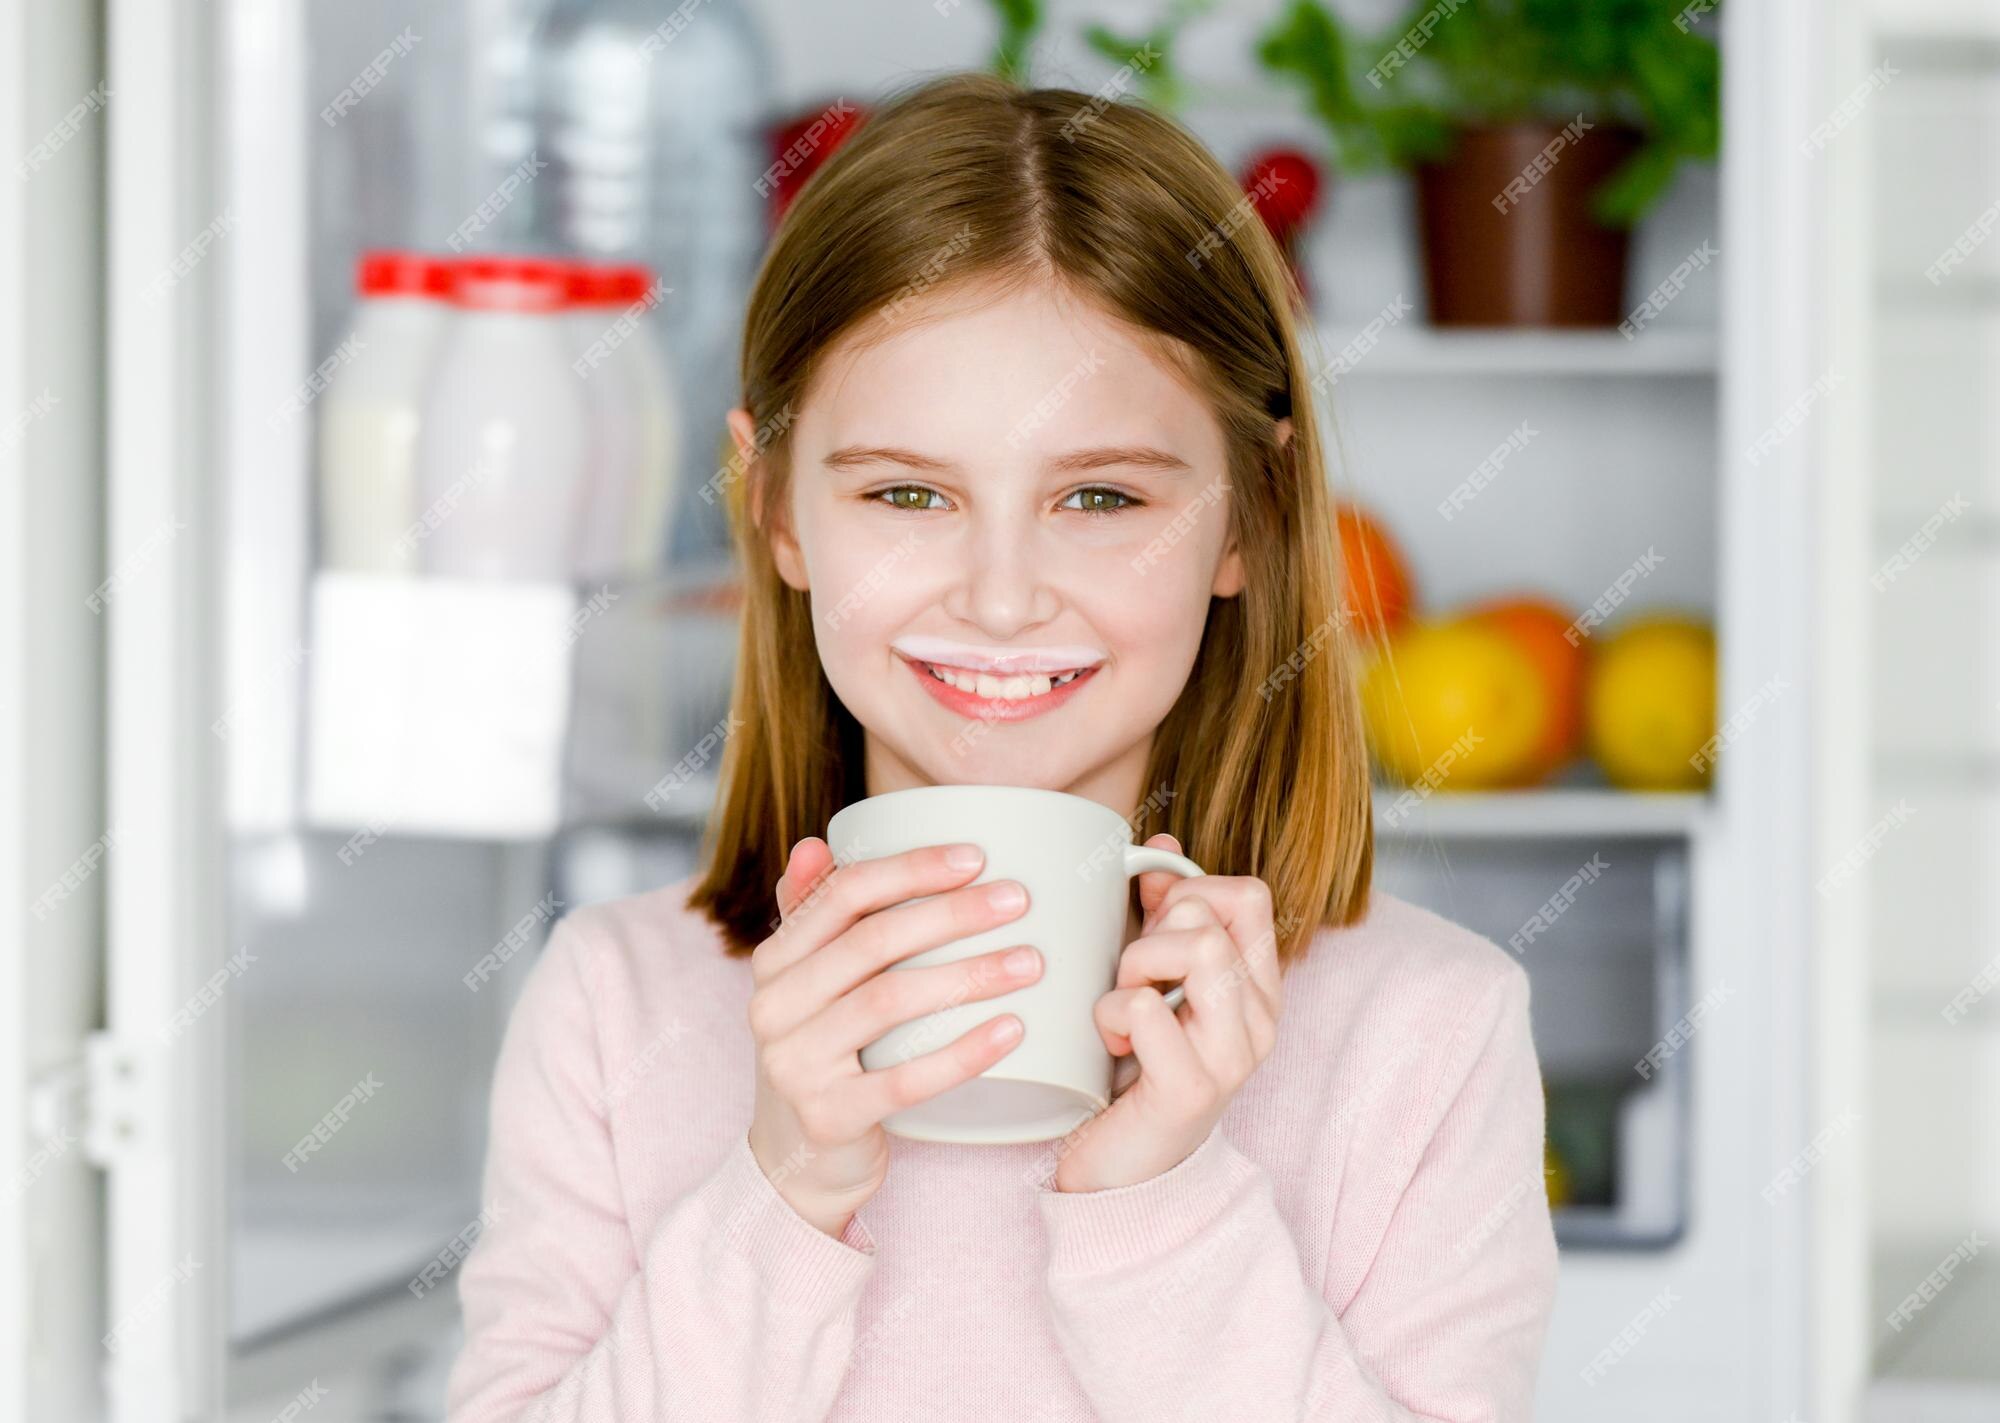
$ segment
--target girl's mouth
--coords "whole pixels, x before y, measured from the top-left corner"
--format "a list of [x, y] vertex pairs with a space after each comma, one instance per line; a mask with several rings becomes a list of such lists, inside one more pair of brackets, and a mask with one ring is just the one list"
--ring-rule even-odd
[[1026, 674], [999, 676], [902, 657], [913, 674], [942, 706], [967, 718], [986, 721], [1017, 721], [1033, 717], [1058, 707], [1096, 674], [1097, 666], [1052, 674]]

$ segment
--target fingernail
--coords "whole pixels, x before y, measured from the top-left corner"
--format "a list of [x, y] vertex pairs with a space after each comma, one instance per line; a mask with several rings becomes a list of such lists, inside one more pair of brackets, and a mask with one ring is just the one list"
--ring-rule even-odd
[[1033, 972], [1039, 961], [1039, 956], [1035, 949], [1024, 947], [1009, 952], [1003, 959], [1003, 966], [1009, 974], [1024, 976]]
[[986, 900], [991, 908], [1003, 912], [1019, 910], [1026, 905], [1026, 891], [1018, 882], [1002, 881], [989, 886], [986, 891]]
[[996, 1021], [992, 1030], [993, 1038], [997, 1041], [1009, 1041], [1020, 1035], [1023, 1025], [1021, 1020], [1010, 1015]]
[[959, 870], [971, 869], [979, 866], [983, 858], [982, 852], [976, 844], [954, 844], [945, 851], [945, 861], [948, 867]]

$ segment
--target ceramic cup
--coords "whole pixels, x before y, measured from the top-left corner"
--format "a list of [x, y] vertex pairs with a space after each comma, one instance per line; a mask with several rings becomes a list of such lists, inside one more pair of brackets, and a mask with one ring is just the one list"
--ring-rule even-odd
[[[884, 1119], [883, 1129], [909, 1139], [960, 1144], [1012, 1144], [1054, 1140], [1108, 1105], [1115, 1064], [1093, 1022], [1094, 1003], [1116, 984], [1132, 876], [1152, 870], [1199, 877], [1204, 870], [1182, 855], [1134, 844], [1125, 818], [1098, 802], [1061, 792], [1015, 786], [939, 785], [897, 791], [855, 802], [832, 816], [826, 838], [838, 864], [926, 847], [967, 841], [982, 847], [986, 862], [973, 884], [1012, 879], [1026, 886], [1030, 905], [1022, 916], [990, 930], [913, 954], [884, 971], [899, 971], [955, 961], [1023, 942], [1040, 951], [1044, 970], [1033, 983], [1003, 995], [956, 1003], [894, 1027], [860, 1051], [864, 1070], [887, 1068], [938, 1049], [994, 1017], [1013, 1012], [1026, 1028], [1019, 1045], [979, 1076]], [[1179, 1006], [1185, 990], [1178, 984], [1165, 994], [1169, 1006]]]

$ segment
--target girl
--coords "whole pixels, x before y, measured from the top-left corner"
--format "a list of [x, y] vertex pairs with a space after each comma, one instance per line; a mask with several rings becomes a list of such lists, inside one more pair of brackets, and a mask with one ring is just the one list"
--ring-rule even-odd
[[[1332, 515], [1284, 259], [1223, 169], [1188, 134], [1146, 108], [963, 75], [926, 84], [875, 115], [803, 189], [765, 258], [746, 318], [736, 464], [711, 482], [731, 499], [748, 590], [721, 797], [699, 875], [565, 917], [526, 982], [496, 1067], [483, 1234], [461, 1273], [467, 1340], [449, 1383], [452, 1420], [1008, 1420], [1526, 1420], [1556, 1269], [1542, 1174], [1543, 1106], [1522, 970], [1488, 941], [1370, 889], [1369, 781], [1337, 604]], [[1021, 915], [1020, 884], [977, 885], [977, 847], [936, 847], [836, 866], [818, 831], [853, 798], [948, 782], [1031, 785], [1094, 798], [1213, 871], [1207, 878], [1142, 877], [1115, 987], [1095, 1005], [1102, 1040], [1123, 1062], [1113, 1102], [1059, 1143], [975, 1148], [887, 1138], [880, 1120], [1002, 1062], [1022, 1039], [1008, 1012], [906, 1064], [863, 1072], [857, 1051], [899, 1022], [1035, 981], [1035, 946], [892, 974], [889, 964]], [[1156, 986], [1179, 980], [1187, 1001], [1169, 1010]]]

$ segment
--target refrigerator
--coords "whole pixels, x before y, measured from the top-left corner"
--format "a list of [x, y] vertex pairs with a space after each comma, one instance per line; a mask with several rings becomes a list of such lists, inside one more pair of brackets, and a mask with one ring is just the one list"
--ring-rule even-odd
[[[714, 763], [691, 754], [725, 713], [737, 627], [722, 512], [698, 488], [720, 464], [736, 327], [766, 227], [755, 190], [768, 124], [835, 84], [887, 88], [910, 62], [885, 36], [901, 26], [892, 6], [850, 26], [799, 2], [761, 34], [724, 0], [106, 0], [96, 7], [0, 2], [0, 106], [6, 153], [69, 136], [20, 187], [32, 206], [0, 226], [0, 311], [21, 313], [24, 336], [0, 347], [0, 461], [27, 449], [33, 478], [0, 481], [0, 670], [26, 669], [17, 698], [0, 697], [0, 898], [33, 951], [0, 959], [21, 1053], [0, 1053], [0, 1121], [17, 1153], [8, 1252], [35, 1262], [28, 1284], [0, 1281], [0, 1415], [34, 1397], [52, 1418], [434, 1417], [458, 1321], [452, 1267], [478, 1235], [487, 1077], [522, 976], [556, 915], [693, 869]], [[1720, 704], [1727, 715], [1782, 676], [1793, 690], [1758, 706], [1754, 754], [1726, 760], [1712, 794], [1641, 800], [1562, 788], [1537, 797], [1440, 797], [1381, 840], [1383, 884], [1504, 941], [1600, 853], [1614, 868], [1532, 949], [1544, 1064], [1584, 1080], [1635, 1064], [1705, 1002], [1727, 1003], [1658, 1076], [1644, 1073], [1621, 1107], [1643, 1149], [1602, 1163], [1603, 1201], [1581, 1201], [1560, 1220], [1565, 1249], [1538, 1417], [1855, 1416], [1871, 1378], [1870, 1229], [1929, 1247], [1933, 1200], [1900, 1200], [1922, 1171], [1882, 1166], [1884, 1221], [1870, 1222], [1866, 1161], [1831, 1156], [1781, 1207], [1759, 1194], [1799, 1148], [1869, 1090], [1869, 918], [1856, 895], [1827, 896], [1814, 878], [1869, 832], [1868, 707], [1895, 665], [1859, 636], [1873, 608], [1865, 575], [1931, 503], [1896, 503], [1889, 454], [1871, 459], [1864, 418], [1896, 347], [1870, 339], [1873, 287], [1858, 238], [1881, 193], [1964, 190], [1907, 160], [1939, 153], [1914, 122], [1872, 172], [1868, 138], [1796, 159], [1879, 58], [1856, 0], [1728, 9], [1725, 151], [1708, 203], [1641, 266], [1656, 274], [1710, 233], [1724, 252], [1714, 298], [1689, 328], [1630, 346], [1606, 336], [1414, 340], [1383, 349], [1351, 390], [1354, 432], [1413, 527], [1469, 466], [1451, 451], [1467, 410], [1550, 412], [1548, 494], [1490, 540], [1587, 600], [1625, 560], [1634, 514], [1678, 523], [1670, 576], [1714, 617], [1724, 652]], [[362, 672], [330, 666], [316, 541], [316, 406], [352, 313], [355, 258], [366, 248], [556, 252], [653, 263], [673, 293], [662, 329], [686, 410], [680, 501], [661, 576], [609, 599], [595, 585], [520, 585], [458, 610], [462, 675], [444, 678], [403, 628], [372, 698]], [[510, 768], [452, 793], [428, 782], [425, 813], [367, 810], [361, 781], [326, 770], [334, 705], [408, 732], [511, 728]], [[1341, 272], [1397, 271], [1394, 195], [1359, 183], [1335, 195]], [[1768, 452], [1755, 445], [1834, 362], [1869, 400]], [[1663, 1288], [1688, 1300], [1601, 1386], [1583, 1369]], [[913, 6], [969, 66], [984, 58], [974, 7]], [[1950, 1104], [1951, 1073], [1886, 1053], [1913, 1096]], [[1202, 114], [1204, 135], [1262, 136], [1263, 110]], [[1985, 37], [1964, 63], [1994, 67], [1985, 11], [1929, 0]], [[1979, 207], [1948, 206], [1919, 249], [1928, 261]], [[1437, 544], [1437, 566], [1491, 570], [1492, 549]], [[1953, 401], [1970, 425], [1984, 365], [1966, 360]], [[365, 803], [326, 815], [312, 787], [332, 782]], [[669, 194], [725, 192], [732, 202], [675, 208]], [[677, 63], [701, 86], [662, 91]]]

